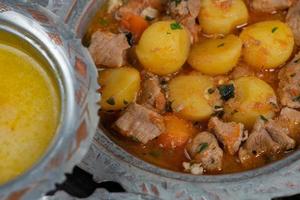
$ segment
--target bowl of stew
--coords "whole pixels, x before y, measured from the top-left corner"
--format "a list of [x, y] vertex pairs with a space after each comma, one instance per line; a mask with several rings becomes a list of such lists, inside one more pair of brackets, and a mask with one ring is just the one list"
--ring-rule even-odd
[[298, 145], [300, 141], [299, 132], [300, 109], [299, 60], [298, 48], [299, 42], [298, 22], [300, 5], [297, 1], [284, 1], [202, 0], [172, 1], [142, 0], [116, 1], [105, 1], [91, 21], [83, 38], [83, 43], [88, 49], [98, 69], [101, 98], [99, 115], [100, 119], [99, 132], [104, 135], [105, 147], [113, 154], [142, 169], [170, 178], [194, 182], [212, 182], [237, 181], [247, 178], [270, 173], [289, 165], [299, 159]]
[[99, 82], [102, 87], [100, 92], [102, 96], [100, 114], [103, 126], [115, 134], [109, 134], [118, 144], [134, 155], [158, 166], [176, 171], [198, 174], [223, 174], [243, 171], [260, 167], [286, 156], [297, 149], [297, 143], [299, 142], [298, 125], [300, 114], [297, 110], [300, 106], [299, 99], [300, 89], [297, 82], [298, 78], [297, 33], [295, 9], [299, 6], [288, 1], [284, 5], [270, 4], [265, 5], [259, 1], [246, 2], [241, 0], [235, 1], [192, 0], [186, 1], [143, 1], [131, 0], [126, 3], [119, 1], [107, 1], [94, 18], [83, 41], [88, 47], [95, 64], [99, 67]]

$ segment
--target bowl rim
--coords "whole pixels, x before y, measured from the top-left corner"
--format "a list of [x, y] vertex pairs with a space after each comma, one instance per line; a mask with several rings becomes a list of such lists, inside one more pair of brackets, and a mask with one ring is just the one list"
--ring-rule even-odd
[[[54, 77], [57, 82], [61, 101], [60, 120], [54, 137], [50, 143], [46, 151], [38, 161], [27, 170], [16, 177], [1, 185], [0, 186], [0, 193], [10, 193], [7, 191], [18, 189], [34, 181], [36, 181], [42, 177], [49, 178], [45, 176], [45, 167], [58, 152], [66, 148], [66, 141], [75, 133], [76, 127], [75, 125], [77, 113], [79, 112], [75, 105], [75, 88], [73, 82], [73, 73], [68, 69], [72, 68], [70, 62], [66, 59], [52, 42], [44, 29], [37, 22], [33, 21], [24, 15], [17, 12], [13, 11], [14, 19], [6, 15], [0, 15], [0, 30], [5, 31], [19, 38], [30, 45], [48, 62]], [[53, 71], [56, 65], [58, 70]]]
[[265, 165], [261, 167], [241, 172], [230, 173], [226, 174], [208, 175], [194, 175], [186, 173], [174, 171], [162, 168], [141, 159], [128, 152], [112, 140], [111, 140], [107, 134], [112, 134], [100, 124], [98, 128], [96, 136], [100, 138], [96, 140], [110, 153], [110, 154], [116, 158], [141, 170], [147, 172], [161, 176], [167, 178], [188, 182], [201, 183], [211, 183], [234, 182], [255, 178], [260, 176], [272, 174], [274, 176], [273, 172], [281, 170], [288, 170], [292, 165], [292, 164], [300, 159], [300, 151], [297, 150], [284, 158], [269, 164]]

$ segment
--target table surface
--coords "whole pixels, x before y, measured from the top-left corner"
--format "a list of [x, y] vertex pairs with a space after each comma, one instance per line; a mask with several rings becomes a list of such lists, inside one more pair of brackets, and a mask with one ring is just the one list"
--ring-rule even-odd
[[[54, 192], [60, 191], [64, 191], [71, 195], [75, 197], [82, 198], [86, 198], [93, 194], [96, 189], [101, 188], [105, 189], [110, 192], [126, 192], [123, 187], [119, 184], [114, 182], [107, 181], [109, 182], [96, 183], [93, 179], [93, 176], [76, 166], [71, 174], [66, 174], [66, 181], [62, 183], [58, 183], [56, 186], [56, 190], [52, 191], [49, 192], [48, 195], [52, 195], [56, 193]], [[273, 199], [274, 200], [294, 200], [298, 199], [300, 200], [300, 194], [288, 197], [284, 197]]]

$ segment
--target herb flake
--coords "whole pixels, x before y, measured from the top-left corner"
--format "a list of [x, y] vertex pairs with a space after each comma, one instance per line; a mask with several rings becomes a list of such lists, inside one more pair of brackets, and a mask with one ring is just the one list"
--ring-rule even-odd
[[261, 115], [260, 114], [260, 119], [266, 122], [269, 120], [265, 117], [266, 116]]
[[207, 149], [209, 146], [209, 144], [207, 143], [201, 143], [198, 148], [197, 154], [198, 153], [200, 153]]
[[218, 86], [219, 94], [221, 95], [221, 99], [225, 101], [229, 100], [230, 98], [234, 98], [234, 93], [235, 89], [233, 84], [229, 84], [227, 85], [222, 85]]
[[172, 23], [170, 24], [170, 28], [173, 30], [182, 29], [182, 26], [177, 22]]
[[279, 27], [276, 27], [272, 28], [272, 33], [276, 32], [278, 28]]
[[102, 17], [99, 21], [100, 25], [103, 26], [108, 26], [109, 25], [109, 21], [107, 19], [103, 18]]
[[105, 101], [110, 105], [115, 105], [115, 101], [113, 97], [111, 97]]
[[225, 44], [226, 43], [222, 43], [218, 45], [217, 48], [223, 47]]
[[123, 99], [123, 104], [126, 105], [128, 105], [128, 101], [124, 100]]

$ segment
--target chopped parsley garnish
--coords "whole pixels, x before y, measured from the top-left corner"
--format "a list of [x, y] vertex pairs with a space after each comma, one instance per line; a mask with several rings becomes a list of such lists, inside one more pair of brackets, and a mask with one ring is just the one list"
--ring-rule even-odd
[[226, 43], [222, 43], [217, 46], [219, 49], [219, 47], [223, 47], [225, 44]]
[[132, 46], [134, 45], [134, 38], [132, 33], [131, 32], [127, 32], [125, 35], [128, 43], [131, 47]]
[[268, 121], [268, 119], [262, 115], [260, 115], [260, 119], [261, 119], [266, 122]]
[[200, 153], [207, 149], [209, 146], [209, 144], [207, 143], [201, 143], [198, 148], [198, 152], [196, 153]]
[[173, 30], [182, 29], [182, 26], [177, 22], [172, 23], [170, 24], [170, 28]]
[[110, 105], [115, 105], [115, 101], [113, 97], [111, 97], [105, 101]]
[[169, 32], [167, 32], [167, 34], [172, 34]]
[[295, 96], [297, 97], [293, 98], [293, 101], [300, 101], [300, 96]]
[[210, 94], [214, 93], [215, 89], [213, 88], [209, 88], [208, 91], [209, 95]]
[[107, 19], [103, 18], [102, 17], [99, 21], [100, 25], [104, 26], [108, 26], [109, 25], [109, 21]]
[[234, 91], [235, 89], [233, 84], [229, 84], [227, 85], [222, 85], [218, 86], [219, 94], [221, 95], [221, 99], [225, 101], [229, 100], [230, 98], [234, 98]]
[[277, 32], [275, 31], [279, 28], [277, 27], [275, 27], [273, 28], [272, 29], [272, 33]]
[[172, 0], [170, 1], [175, 2], [175, 6], [176, 6], [180, 4], [182, 0]]
[[128, 101], [124, 100], [123, 99], [123, 104], [126, 105], [128, 105]]

